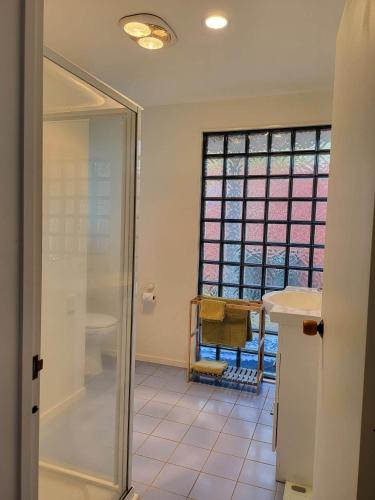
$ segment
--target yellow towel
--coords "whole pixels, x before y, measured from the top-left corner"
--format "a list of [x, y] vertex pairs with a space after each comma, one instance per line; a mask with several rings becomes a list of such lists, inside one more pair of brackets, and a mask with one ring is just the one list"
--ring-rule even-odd
[[228, 366], [227, 362], [220, 361], [200, 360], [192, 365], [191, 370], [197, 373], [201, 373], [211, 375], [216, 375], [221, 376]]
[[216, 321], [209, 321], [201, 317], [202, 335], [202, 339], [203, 343], [208, 344], [221, 345], [236, 348], [244, 348], [246, 344], [246, 341], [252, 340], [252, 335], [251, 322], [249, 316], [249, 311], [231, 308], [231, 304], [239, 304], [244, 302], [240, 300], [224, 299], [220, 298], [216, 301], [224, 303], [226, 307], [224, 320], [220, 322]]
[[200, 307], [200, 319], [208, 321], [216, 321], [223, 322], [225, 315], [225, 302], [216, 300], [208, 299], [202, 299]]

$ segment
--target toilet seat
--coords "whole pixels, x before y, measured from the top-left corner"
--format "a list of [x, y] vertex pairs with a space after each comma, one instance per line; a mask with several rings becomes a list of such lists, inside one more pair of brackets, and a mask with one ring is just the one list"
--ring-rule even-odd
[[87, 313], [86, 318], [86, 331], [88, 334], [93, 333], [97, 330], [100, 330], [113, 327], [117, 324], [117, 319], [110, 315], [95, 313]]

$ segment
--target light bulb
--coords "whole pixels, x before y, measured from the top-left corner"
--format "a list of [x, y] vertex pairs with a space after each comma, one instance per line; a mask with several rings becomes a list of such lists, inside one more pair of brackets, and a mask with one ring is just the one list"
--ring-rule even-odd
[[211, 29], [215, 29], [216, 30], [224, 28], [228, 24], [228, 20], [224, 17], [222, 16], [211, 16], [205, 19], [205, 25]]
[[124, 25], [124, 31], [131, 36], [138, 38], [142, 37], [146, 37], [150, 35], [151, 33], [151, 28], [146, 24], [139, 22], [129, 22]]
[[139, 38], [137, 41], [138, 44], [145, 49], [154, 50], [162, 48], [164, 45], [163, 41], [155, 37], [149, 36], [145, 36], [147, 37]]

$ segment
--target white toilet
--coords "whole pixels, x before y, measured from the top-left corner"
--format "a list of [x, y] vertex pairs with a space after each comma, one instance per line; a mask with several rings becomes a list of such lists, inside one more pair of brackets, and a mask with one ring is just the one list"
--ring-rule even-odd
[[116, 338], [117, 323], [117, 319], [110, 315], [94, 313], [87, 313], [86, 320], [86, 344], [85, 367], [85, 376], [92, 376], [100, 374], [103, 370], [102, 359], [102, 347], [107, 338]]

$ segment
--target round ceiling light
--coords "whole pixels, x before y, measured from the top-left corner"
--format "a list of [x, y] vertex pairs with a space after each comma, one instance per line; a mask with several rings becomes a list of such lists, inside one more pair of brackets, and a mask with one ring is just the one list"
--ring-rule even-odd
[[161, 49], [164, 45], [163, 41], [161, 39], [157, 38], [154, 36], [147, 36], [138, 39], [137, 42], [140, 46], [146, 49], [153, 50]]
[[124, 24], [124, 31], [129, 35], [137, 38], [150, 36], [149, 35], [151, 34], [151, 29], [149, 25], [139, 22], [131, 21]]
[[206, 18], [205, 23], [207, 27], [211, 29], [218, 30], [223, 28], [227, 26], [228, 22], [228, 20], [223, 16], [216, 15], [214, 16], [210, 16]]
[[162, 19], [157, 16], [150, 14], [136, 14], [124, 17], [119, 22], [121, 27], [131, 40], [137, 43], [140, 47], [151, 50], [157, 50], [171, 45], [177, 41], [176, 35], [171, 27]]

